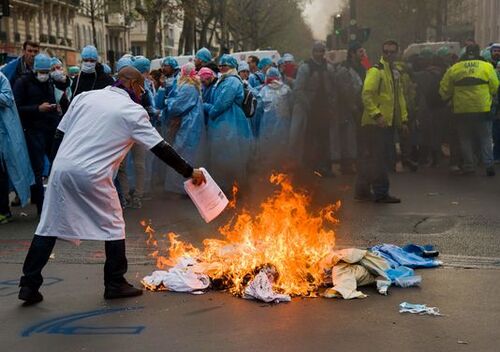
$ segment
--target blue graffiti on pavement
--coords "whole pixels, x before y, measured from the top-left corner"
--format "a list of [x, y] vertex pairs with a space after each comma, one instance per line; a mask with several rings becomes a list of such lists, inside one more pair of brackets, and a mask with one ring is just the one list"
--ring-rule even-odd
[[140, 334], [145, 328], [145, 326], [110, 326], [72, 325], [71, 323], [85, 319], [108, 314], [138, 310], [145, 308], [143, 307], [124, 307], [120, 308], [110, 308], [102, 309], [79, 313], [76, 313], [55, 318], [41, 322], [29, 327], [22, 331], [21, 336], [27, 337], [33, 334], [51, 334], [74, 335], [133, 335]]
[[[18, 293], [19, 279], [14, 279], [10, 280], [0, 281], [0, 297], [5, 297], [13, 295], [15, 295]], [[63, 281], [63, 279], [55, 277], [46, 277], [48, 278], [44, 278], [44, 282], [42, 286], [50, 286], [54, 284], [56, 284], [62, 281]]]

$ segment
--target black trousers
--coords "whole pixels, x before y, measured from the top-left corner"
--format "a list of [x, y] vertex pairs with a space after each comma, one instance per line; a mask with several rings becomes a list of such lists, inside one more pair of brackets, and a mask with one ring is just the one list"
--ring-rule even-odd
[[[42, 270], [48, 261], [56, 242], [57, 237], [41, 236], [35, 235], [33, 239], [23, 266], [23, 276], [21, 277], [20, 284], [21, 287], [27, 286], [38, 290], [43, 283]], [[105, 241], [105, 249], [106, 259], [104, 267], [104, 283], [105, 287], [111, 286], [125, 282], [124, 274], [127, 272], [128, 264], [125, 253], [125, 240], [118, 240], [114, 241]]]
[[7, 173], [7, 169], [4, 161], [0, 155], [0, 215], [6, 215], [10, 213], [9, 200], [9, 178]]
[[390, 153], [389, 146], [393, 146], [393, 128], [383, 128], [373, 125], [361, 127], [359, 140], [358, 173], [356, 181], [355, 191], [357, 196], [366, 196], [370, 195], [372, 190], [376, 199], [381, 199], [388, 195], [389, 193], [388, 161], [390, 157]]

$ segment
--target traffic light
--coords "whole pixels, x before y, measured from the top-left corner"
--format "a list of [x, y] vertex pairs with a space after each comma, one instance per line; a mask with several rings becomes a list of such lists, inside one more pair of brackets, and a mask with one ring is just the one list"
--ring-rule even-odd
[[1, 0], [0, 17], [6, 17], [10, 16], [10, 7], [9, 0]]
[[342, 15], [340, 14], [338, 14], [334, 16], [334, 32], [336, 36], [340, 36], [342, 31]]

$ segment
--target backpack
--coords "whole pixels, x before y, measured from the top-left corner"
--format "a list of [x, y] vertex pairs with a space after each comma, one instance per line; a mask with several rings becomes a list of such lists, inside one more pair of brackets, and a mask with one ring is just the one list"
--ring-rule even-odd
[[257, 99], [249, 87], [248, 83], [244, 82], [243, 84], [244, 94], [244, 98], [242, 104], [242, 109], [244, 113], [247, 118], [252, 118], [255, 114], [257, 107], [257, 103], [258, 103]]

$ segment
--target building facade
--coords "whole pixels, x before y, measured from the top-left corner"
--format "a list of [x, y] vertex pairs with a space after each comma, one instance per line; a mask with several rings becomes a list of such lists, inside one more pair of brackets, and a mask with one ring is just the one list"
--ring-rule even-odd
[[[154, 55], [150, 55], [151, 59], [160, 57], [171, 56], [178, 56], [178, 46], [182, 28], [176, 23], [172, 23], [162, 16], [160, 21], [161, 25], [158, 28], [155, 38], [155, 51]], [[134, 55], [142, 55], [146, 56], [146, 47], [147, 23], [143, 20], [135, 20], [131, 29], [131, 53]]]
[[478, 43], [479, 44], [484, 47], [493, 42], [500, 42], [500, 0], [476, 0], [475, 38]]
[[40, 43], [42, 49], [59, 58], [71, 65], [76, 63], [77, 59], [74, 43], [74, 21], [79, 5], [79, 0], [11, 0], [10, 16], [0, 18], [0, 52], [15, 56], [21, 53], [23, 41], [32, 40]]

